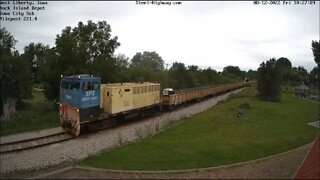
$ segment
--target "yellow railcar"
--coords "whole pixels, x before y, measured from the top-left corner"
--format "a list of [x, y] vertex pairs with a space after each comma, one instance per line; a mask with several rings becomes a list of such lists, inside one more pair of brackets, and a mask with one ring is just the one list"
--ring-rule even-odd
[[122, 113], [129, 112], [133, 110], [137, 110], [142, 108], [146, 108], [158, 105], [160, 104], [160, 83], [143, 82], [145, 83], [123, 83], [105, 84], [101, 84], [100, 105], [104, 113], [111, 115]]

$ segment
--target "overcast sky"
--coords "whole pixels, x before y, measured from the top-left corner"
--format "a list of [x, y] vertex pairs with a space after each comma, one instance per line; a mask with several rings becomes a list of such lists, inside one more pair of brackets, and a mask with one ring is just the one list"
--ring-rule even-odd
[[40, 42], [51, 47], [55, 46], [55, 37], [67, 26], [76, 27], [79, 21], [85, 22], [89, 20], [96, 22], [106, 20], [112, 29], [112, 36], [117, 36], [121, 45], [115, 53], [123, 53], [131, 59], [136, 52], [155, 51], [161, 56], [166, 63], [171, 64], [175, 61], [182, 62], [186, 65], [197, 65], [203, 68], [209, 67], [219, 70], [228, 65], [239, 66], [242, 70], [257, 69], [260, 63], [274, 57], [277, 58], [286, 57], [291, 61], [293, 66], [304, 66], [309, 72], [316, 65], [314, 61], [311, 46], [311, 40], [319, 40], [319, 1], [314, 5], [293, 5], [293, 1], [290, 5], [254, 5], [252, 1], [240, 2], [236, 1], [222, 2], [199, 1], [201, 2], [183, 1], [181, 5], [137, 5], [136, 1], [120, 2], [107, 2], [102, 1], [92, 2], [83, 1], [79, 2], [70, 1], [64, 2], [48, 2], [45, 10], [37, 12], [38, 22], [1, 22], [1, 26], [6, 28], [18, 41], [16, 48], [23, 54], [23, 47], [32, 42]]

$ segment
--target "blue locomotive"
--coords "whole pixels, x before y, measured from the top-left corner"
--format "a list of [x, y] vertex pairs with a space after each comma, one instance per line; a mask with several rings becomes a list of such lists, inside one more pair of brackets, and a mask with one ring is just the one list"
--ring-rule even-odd
[[60, 100], [59, 104], [60, 112], [60, 120], [61, 124], [64, 129], [68, 129], [73, 134], [77, 136], [80, 132], [80, 122], [91, 121], [98, 119], [100, 115], [100, 93], [101, 77], [94, 77], [87, 75], [77, 75], [75, 76], [63, 77], [60, 84]]

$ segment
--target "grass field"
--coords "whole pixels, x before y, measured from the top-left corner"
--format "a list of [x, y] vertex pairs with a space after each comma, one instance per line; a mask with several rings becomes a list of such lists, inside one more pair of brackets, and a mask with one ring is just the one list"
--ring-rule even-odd
[[44, 96], [42, 92], [33, 91], [33, 99], [28, 100], [24, 101], [25, 106], [24, 110], [17, 111], [16, 116], [15, 114], [15, 119], [8, 121], [0, 121], [0, 136], [6, 135], [24, 132], [59, 126], [59, 117], [58, 112], [54, 110], [54, 104], [46, 101]]
[[[82, 164], [101, 168], [133, 170], [157, 170], [184, 169], [216, 166], [230, 164], [265, 157], [289, 150], [308, 143], [312, 142], [318, 130], [315, 128], [307, 125], [318, 112], [319, 103], [309, 101], [297, 98], [290, 94], [283, 94], [281, 103], [271, 102], [264, 102], [257, 99], [254, 95], [255, 90], [252, 87], [239, 94], [234, 96], [212, 108], [202, 113], [188, 119], [182, 124], [153, 137], [98, 156], [88, 158], [82, 162]], [[239, 105], [247, 102], [251, 107], [248, 109], [240, 109]], [[238, 112], [242, 113], [242, 116], [238, 117]]]

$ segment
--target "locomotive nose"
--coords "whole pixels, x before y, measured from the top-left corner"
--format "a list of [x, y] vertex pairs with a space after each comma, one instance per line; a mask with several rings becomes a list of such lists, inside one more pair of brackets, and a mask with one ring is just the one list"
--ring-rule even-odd
[[78, 121], [74, 120], [65, 120], [61, 123], [61, 127], [68, 132], [74, 136], [78, 136], [80, 133], [80, 123], [79, 125]]
[[71, 129], [72, 127], [71, 121], [70, 120], [68, 121], [64, 121], [61, 123], [61, 127], [64, 129]]

